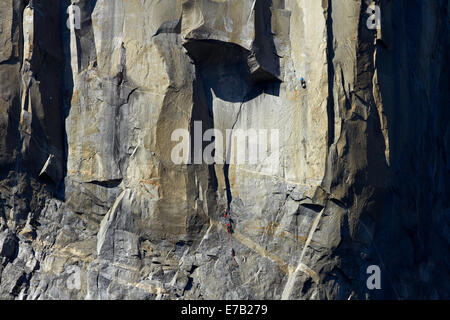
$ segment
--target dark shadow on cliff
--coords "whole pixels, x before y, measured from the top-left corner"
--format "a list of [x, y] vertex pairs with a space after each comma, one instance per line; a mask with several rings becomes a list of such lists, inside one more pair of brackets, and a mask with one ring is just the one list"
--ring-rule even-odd
[[254, 11], [255, 17], [254, 21], [255, 27], [255, 38], [252, 47], [252, 53], [248, 60], [250, 67], [253, 81], [258, 82], [269, 82], [281, 80], [280, 61], [275, 44], [272, 31], [272, 13], [271, 9], [273, 4], [273, 0], [256, 0]]
[[[60, 7], [61, 27], [61, 37], [64, 65], [63, 69], [62, 94], [62, 118], [64, 138], [63, 179], [59, 185], [58, 198], [64, 201], [66, 197], [66, 186], [65, 178], [67, 174], [68, 148], [68, 141], [66, 129], [66, 120], [70, 113], [72, 97], [74, 93], [73, 72], [71, 64], [71, 42], [70, 30], [67, 26], [69, 16], [67, 12], [68, 8], [71, 4], [71, 0], [63, 0]], [[77, 65], [80, 70], [86, 69], [91, 61], [96, 61], [95, 48], [91, 16], [98, 0], [83, 0], [75, 4], [80, 7], [81, 15], [80, 21], [82, 29], [76, 30], [76, 46], [78, 50], [79, 61]]]
[[386, 262], [387, 268], [392, 276], [391, 296], [397, 291], [400, 299], [449, 299], [449, 276], [450, 265], [448, 232], [450, 224], [450, 198], [444, 195], [450, 194], [450, 167], [448, 161], [450, 153], [450, 132], [448, 124], [450, 120], [449, 97], [449, 36], [448, 3], [444, 1], [431, 4], [414, 0], [408, 4], [407, 10], [402, 2], [388, 2], [380, 1], [381, 13], [382, 36], [389, 49], [377, 45], [377, 60], [378, 80], [383, 101], [388, 130], [390, 171], [389, 188], [380, 214], [379, 221], [374, 237], [381, 255]]
[[[251, 53], [247, 50], [235, 44], [212, 40], [197, 40], [186, 42], [185, 46], [189, 54], [194, 61], [205, 86], [206, 95], [213, 95], [222, 100], [227, 102], [238, 103], [244, 103], [251, 100], [264, 93], [278, 96], [281, 82], [275, 77], [257, 77], [251, 73], [248, 60]], [[207, 99], [212, 102], [212, 96]]]
[[[188, 42], [185, 46], [196, 64], [198, 70], [197, 74], [202, 80], [210, 117], [214, 120], [214, 113], [213, 102], [215, 98], [226, 102], [241, 104], [248, 102], [263, 94], [268, 94], [278, 96], [280, 89], [280, 82], [274, 78], [256, 78], [251, 73], [248, 63], [249, 52], [238, 45], [216, 41], [207, 40], [209, 41], [198, 41]], [[232, 198], [231, 188], [229, 178], [229, 165], [230, 145], [226, 151], [226, 162], [223, 167], [227, 199], [227, 207], [229, 208]]]
[[335, 55], [334, 50], [334, 39], [333, 20], [332, 15], [333, 9], [331, 0], [328, 0], [328, 9], [326, 18], [327, 34], [327, 58], [328, 64], [327, 63], [328, 72], [328, 98], [327, 105], [328, 127], [328, 147], [329, 149], [333, 143], [335, 138], [334, 133], [335, 130], [334, 127], [335, 118], [334, 120], [334, 96], [333, 92], [334, 84], [335, 72], [333, 60]]
[[[280, 64], [279, 57], [275, 54], [276, 49], [271, 31], [271, 0], [261, 0], [256, 2], [255, 9], [255, 37], [251, 52], [236, 44], [214, 40], [191, 40], [183, 44], [196, 65], [197, 75], [202, 81], [210, 116], [213, 122], [214, 116], [213, 101], [216, 99], [231, 103], [240, 103], [242, 108], [243, 104], [263, 94], [279, 96], [280, 90]], [[225, 163], [223, 167], [227, 199], [227, 206], [229, 209], [232, 199], [231, 188], [229, 178], [229, 168], [230, 146], [227, 146]], [[234, 129], [240, 113], [240, 109], [233, 124], [230, 129]]]
[[[340, 266], [336, 266], [340, 286], [338, 297], [345, 299], [353, 294], [353, 298], [362, 297], [366, 294], [367, 267], [372, 264], [379, 266], [383, 271], [383, 291], [373, 290], [370, 294], [370, 298], [397, 297], [392, 289], [391, 273], [380, 252], [380, 244], [374, 238], [374, 231], [380, 220], [380, 213], [383, 209], [389, 176], [389, 168], [385, 155], [386, 146], [382, 130], [382, 123], [373, 92], [373, 75], [376, 70], [373, 64], [374, 50], [374, 31], [367, 29], [365, 24], [366, 6], [361, 6], [361, 15], [358, 33], [356, 73], [354, 89], [346, 88], [345, 70], [333, 63], [335, 53], [333, 48], [334, 38], [332, 11], [332, 1], [328, 1], [326, 16], [327, 26], [328, 96], [327, 108], [328, 122], [328, 153], [326, 173], [322, 186], [331, 194], [341, 194], [334, 202], [346, 212], [341, 227], [341, 241], [333, 254], [340, 258]], [[340, 137], [334, 137], [334, 114], [337, 107], [345, 119], [342, 123]], [[344, 96], [339, 105], [335, 105], [333, 96], [336, 86], [343, 91]], [[342, 141], [345, 136], [345, 148], [338, 154], [336, 139]], [[349, 171], [353, 177], [348, 184]], [[340, 76], [340, 83], [336, 82], [336, 75]], [[366, 73], [372, 75], [365, 78]], [[363, 252], [363, 258], [359, 255]]]

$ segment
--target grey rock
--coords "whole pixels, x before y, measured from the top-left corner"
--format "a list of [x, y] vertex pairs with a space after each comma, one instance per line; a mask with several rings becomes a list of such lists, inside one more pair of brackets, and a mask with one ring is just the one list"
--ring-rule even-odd
[[17, 255], [19, 240], [15, 234], [9, 230], [6, 230], [1, 233], [0, 234], [0, 257], [5, 258], [7, 262], [8, 261], [14, 260], [15, 256]]
[[[368, 1], [240, 0], [133, 0], [32, 1], [14, 0], [0, 3], [0, 299], [357, 299], [416, 298], [449, 299], [450, 202], [449, 198], [450, 120], [448, 93], [448, 3], [442, 1], [415, 3], [396, 1], [380, 1], [382, 30], [369, 30], [366, 25]], [[176, 164], [172, 158], [174, 130], [185, 129], [194, 133], [196, 121], [202, 121], [201, 135], [209, 129], [221, 130], [225, 144], [227, 130], [233, 134], [249, 129], [278, 131], [279, 151], [274, 140], [256, 163], [223, 163], [222, 159], [236, 159], [236, 142], [214, 154], [214, 163]], [[367, 266], [380, 265], [382, 273], [382, 290], [367, 289]], [[81, 27], [66, 25], [67, 9], [72, 1], [80, 8]], [[192, 146], [192, 155], [205, 146]], [[226, 224], [231, 223], [232, 234], [227, 233]]]

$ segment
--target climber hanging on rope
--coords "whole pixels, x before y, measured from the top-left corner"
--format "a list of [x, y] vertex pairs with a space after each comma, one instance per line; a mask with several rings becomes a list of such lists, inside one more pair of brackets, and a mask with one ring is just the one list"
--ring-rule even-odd
[[303, 77], [300, 78], [301, 84], [303, 89], [306, 89], [306, 82]]
[[227, 228], [228, 233], [233, 233], [232, 226], [233, 220], [231, 218], [229, 213], [227, 212], [229, 211], [225, 211], [223, 215], [223, 217], [224, 217]]
[[233, 222], [228, 211], [228, 210], [224, 212], [223, 216], [226, 220], [226, 227], [228, 235], [230, 241], [231, 253], [233, 262], [233, 266], [236, 263], [235, 258], [235, 252], [233, 247], [232, 238], [233, 229], [232, 228], [232, 224]]
[[227, 223], [227, 232], [230, 234], [232, 234], [232, 228], [230, 223]]
[[233, 265], [236, 263], [235, 258], [235, 252], [233, 247], [232, 238], [232, 228], [230, 223], [227, 223], [227, 230], [230, 242], [231, 250], [232, 259]]

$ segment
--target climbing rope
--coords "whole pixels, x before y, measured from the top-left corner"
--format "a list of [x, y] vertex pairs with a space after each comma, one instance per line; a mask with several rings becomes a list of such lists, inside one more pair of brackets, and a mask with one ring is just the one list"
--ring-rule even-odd
[[224, 215], [223, 215], [225, 219], [229, 219], [228, 220], [226, 224], [227, 231], [230, 243], [232, 259], [232, 265], [233, 265], [237, 264], [235, 258], [235, 252], [233, 247], [232, 236], [232, 231], [233, 233], [232, 226], [232, 221], [229, 215], [228, 211], [225, 211]]

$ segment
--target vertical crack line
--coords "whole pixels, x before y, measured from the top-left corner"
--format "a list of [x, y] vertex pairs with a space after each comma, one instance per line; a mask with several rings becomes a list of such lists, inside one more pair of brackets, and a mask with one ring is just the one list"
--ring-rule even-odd
[[315, 231], [317, 227], [323, 213], [324, 209], [323, 208], [317, 216], [316, 216], [315, 220], [314, 220], [309, 233], [308, 236], [307, 240], [303, 249], [301, 255], [299, 259], [299, 264], [302, 262], [305, 252], [311, 241]]
[[257, 0], [254, 0], [251, 8], [249, 16], [247, 20], [247, 24], [248, 24], [252, 16], [253, 14], [254, 16], [254, 12], [256, 3]]
[[308, 267], [302, 263], [303, 258], [308, 247], [311, 241], [315, 231], [325, 209], [324, 207], [317, 216], [313, 222], [309, 232], [308, 237], [306, 241], [302, 251], [299, 259], [298, 264], [294, 272], [289, 270], [288, 280], [284, 288], [281, 299], [284, 300], [288, 300], [292, 292], [295, 280], [299, 271], [303, 271], [312, 277], [314, 281], [318, 282], [318, 279], [314, 279], [314, 272]]
[[[213, 226], [213, 223], [210, 218], [209, 224], [210, 224], [207, 230], [203, 236], [197, 247], [196, 251], [200, 248], [201, 248], [202, 245], [205, 239], [209, 239], [208, 238], [210, 235], [211, 230]], [[188, 248], [187, 250], [189, 250]]]
[[232, 198], [231, 188], [229, 178], [229, 169], [231, 154], [233, 138], [233, 133], [236, 123], [237, 123], [241, 113], [242, 109], [247, 97], [251, 91], [251, 90], [245, 94], [240, 105], [239, 110], [237, 114], [234, 122], [231, 128], [229, 137], [228, 138], [228, 144], [225, 146], [227, 147], [224, 167], [223, 168], [224, 177], [225, 181], [225, 185], [227, 197], [227, 209], [230, 209]]
[[334, 134], [335, 129], [334, 126], [335, 117], [334, 112], [334, 83], [335, 71], [333, 63], [334, 55], [335, 57], [333, 42], [334, 38], [333, 33], [332, 3], [332, 0], [328, 0], [328, 4], [326, 10], [326, 18], [327, 40], [327, 59], [328, 93], [327, 105], [328, 127], [328, 150], [334, 142], [335, 137]]

